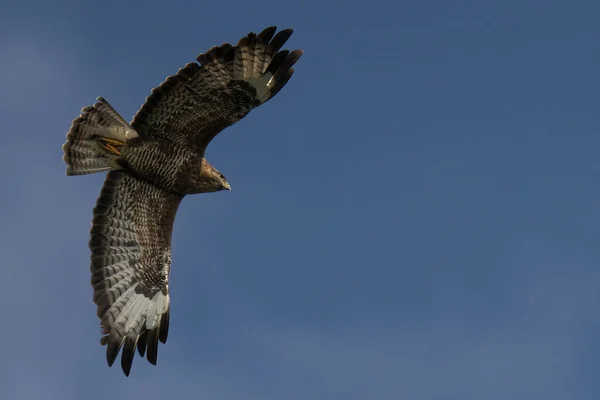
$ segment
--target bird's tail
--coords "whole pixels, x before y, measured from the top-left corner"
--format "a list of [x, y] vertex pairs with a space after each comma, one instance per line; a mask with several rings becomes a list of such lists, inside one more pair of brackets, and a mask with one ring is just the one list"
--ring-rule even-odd
[[80, 116], [73, 120], [71, 127], [67, 134], [65, 143], [62, 148], [64, 153], [63, 159], [67, 165], [66, 175], [79, 175], [88, 174], [122, 168], [117, 164], [120, 157], [120, 148], [126, 141], [139, 136], [137, 132], [117, 113], [107, 101], [98, 96], [96, 103], [92, 106], [87, 106], [82, 109]]
[[275, 96], [289, 80], [294, 72], [293, 66], [303, 54], [303, 50], [280, 50], [293, 33], [293, 29], [284, 29], [275, 34], [277, 28], [272, 26], [265, 29], [260, 34], [250, 33], [239, 40], [235, 47], [227, 43], [220, 46], [215, 46], [205, 53], [200, 54], [196, 59], [208, 70], [216, 81], [225, 76], [229, 79], [247, 81], [256, 91], [256, 99], [263, 103]]

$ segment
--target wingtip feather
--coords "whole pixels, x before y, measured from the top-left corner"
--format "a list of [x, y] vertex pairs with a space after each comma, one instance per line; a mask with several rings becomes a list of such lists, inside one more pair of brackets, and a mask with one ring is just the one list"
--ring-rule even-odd
[[116, 359], [126, 337], [119, 338], [113, 336], [108, 338], [107, 348], [106, 352], [106, 356], [107, 362], [109, 367], [112, 367]]
[[137, 338], [131, 337], [126, 337], [122, 352], [121, 363], [122, 369], [127, 378], [130, 374], [133, 361], [135, 354], [137, 342]]

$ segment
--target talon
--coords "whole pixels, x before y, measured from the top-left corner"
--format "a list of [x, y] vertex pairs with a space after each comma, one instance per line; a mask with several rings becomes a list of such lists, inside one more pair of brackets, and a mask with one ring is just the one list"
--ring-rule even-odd
[[101, 141], [110, 143], [111, 144], [115, 146], [121, 146], [125, 143], [116, 139], [108, 138], [102, 138]]
[[119, 146], [123, 144], [123, 143], [116, 140], [110, 139], [103, 139], [99, 141], [99, 142], [102, 147], [108, 151], [116, 155], [120, 156], [121, 154], [120, 152], [114, 144], [118, 143]]

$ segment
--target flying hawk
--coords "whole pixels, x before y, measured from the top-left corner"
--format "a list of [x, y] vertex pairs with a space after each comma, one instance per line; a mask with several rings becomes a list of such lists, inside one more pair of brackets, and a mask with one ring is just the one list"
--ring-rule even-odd
[[107, 346], [107, 365], [112, 366], [122, 348], [121, 364], [125, 375], [129, 375], [136, 348], [152, 364], [156, 366], [158, 343], [167, 341], [170, 308], [169, 277], [171, 265], [171, 243], [172, 229], [178, 206], [185, 195], [230, 190], [228, 179], [205, 159], [205, 148], [219, 132], [240, 120], [252, 110], [274, 97], [286, 84], [294, 72], [293, 66], [303, 54], [302, 50], [280, 50], [292, 33], [292, 28], [277, 32], [274, 25], [258, 34], [248, 33], [234, 46], [228, 43], [214, 47], [197, 57], [198, 63], [189, 63], [155, 89], [129, 124], [100, 96], [94, 105], [83, 108], [79, 117], [74, 119], [63, 146], [66, 175], [79, 175], [109, 171], [94, 210], [90, 240], [93, 295], [103, 332], [101, 344]]

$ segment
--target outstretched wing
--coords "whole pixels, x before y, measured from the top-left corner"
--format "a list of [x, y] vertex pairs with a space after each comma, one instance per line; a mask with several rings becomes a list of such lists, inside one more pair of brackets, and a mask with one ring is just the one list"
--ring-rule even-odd
[[275, 35], [276, 27], [272, 26], [258, 34], [250, 33], [241, 39], [235, 47], [228, 43], [213, 48], [197, 57], [199, 63], [189, 63], [155, 89], [135, 116], [131, 124], [142, 136], [156, 136], [171, 140], [202, 152], [208, 144], [220, 131], [238, 121], [254, 108], [274, 97], [290, 79], [294, 71], [292, 67], [302, 54], [301, 50], [290, 51], [280, 49], [292, 34], [292, 29], [282, 30]]
[[147, 360], [154, 365], [157, 361], [158, 341], [166, 343], [169, 323], [169, 289], [168, 280], [171, 264], [171, 235], [175, 216], [182, 197], [176, 194], [165, 191], [145, 181], [136, 178], [123, 171], [112, 171], [108, 174], [95, 208], [91, 231], [90, 247], [91, 251], [91, 283], [94, 289], [94, 299], [103, 330], [102, 344], [107, 346], [107, 361], [111, 367], [122, 347], [122, 367], [125, 374], [129, 375], [136, 347], [143, 358], [147, 350]]

